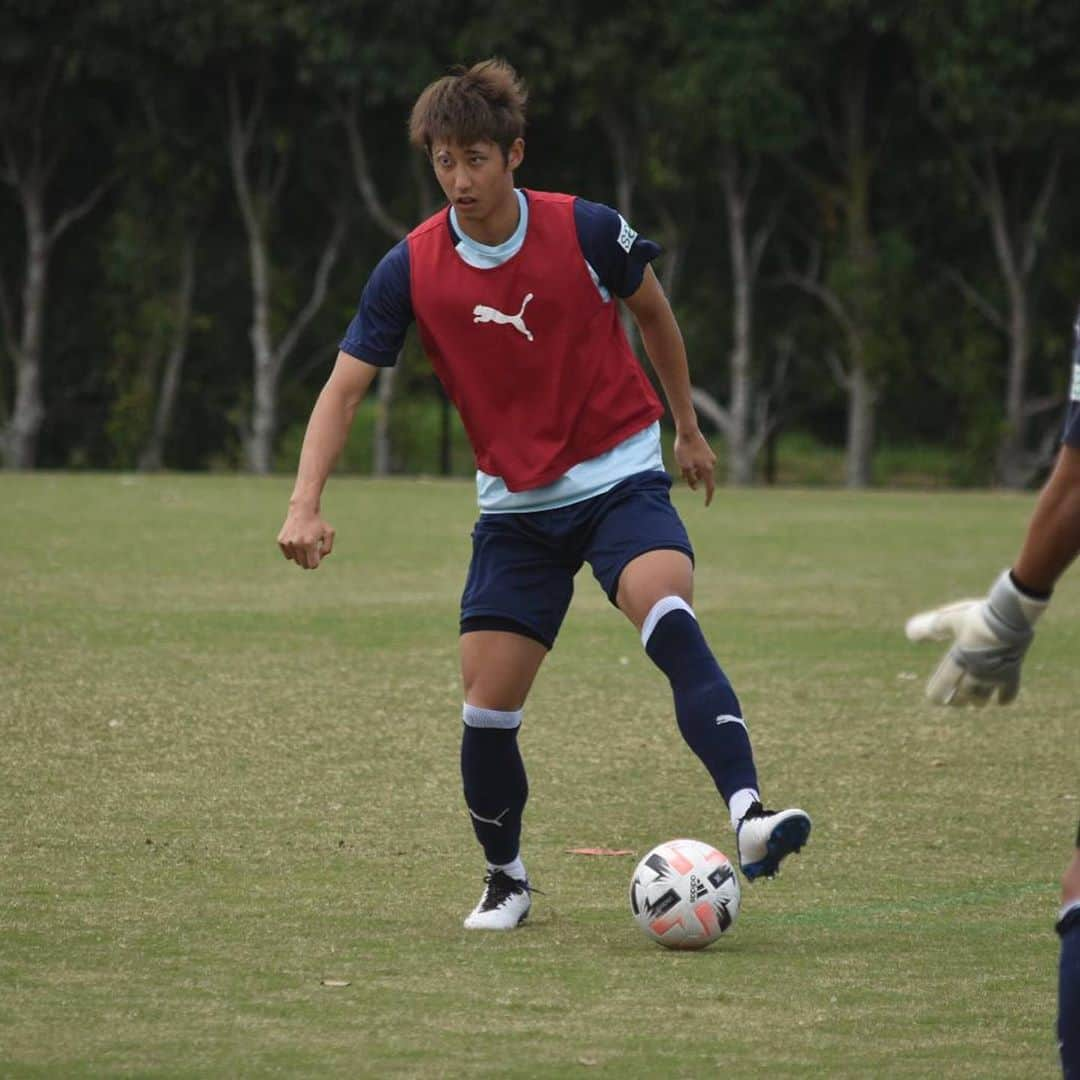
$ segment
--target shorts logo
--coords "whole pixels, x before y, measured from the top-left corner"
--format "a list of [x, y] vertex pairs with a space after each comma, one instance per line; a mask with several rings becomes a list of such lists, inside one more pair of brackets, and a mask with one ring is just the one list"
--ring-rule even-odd
[[534, 297], [533, 293], [528, 293], [524, 298], [521, 308], [516, 315], [508, 315], [492, 307], [484, 305], [476, 305], [473, 310], [473, 323], [490, 323], [511, 325], [531, 342], [535, 338], [526, 325], [523, 317], [525, 308]]
[[617, 242], [620, 247], [628, 254], [629, 254], [634, 243], [638, 236], [637, 231], [630, 227], [623, 217], [619, 214], [619, 220], [621, 227]]

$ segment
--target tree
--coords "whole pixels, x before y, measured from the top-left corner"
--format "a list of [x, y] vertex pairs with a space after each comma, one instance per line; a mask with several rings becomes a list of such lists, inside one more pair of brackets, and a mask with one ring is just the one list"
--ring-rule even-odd
[[[434, 53], [434, 44], [443, 40], [446, 23], [456, 24], [455, 12], [437, 0], [415, 0], [407, 6], [349, 2], [328, 9], [319, 20], [303, 24], [302, 81], [316, 88], [331, 109], [344, 139], [352, 184], [368, 218], [382, 236], [395, 243], [403, 239], [414, 223], [434, 213], [439, 201], [425, 163], [406, 143], [406, 120], [414, 98], [444, 67]], [[395, 365], [380, 371], [376, 390], [378, 407], [374, 435], [373, 472], [379, 476], [391, 472], [393, 405], [404, 362], [404, 351]], [[380, 169], [374, 167], [370, 148], [373, 132], [391, 131], [390, 140], [377, 140]], [[442, 395], [443, 444], [447, 444], [449, 425], [449, 401]]]
[[790, 153], [803, 140], [806, 120], [801, 102], [784, 80], [785, 59], [793, 45], [774, 7], [733, 12], [702, 0], [677, 7], [676, 30], [685, 40], [683, 60], [668, 69], [665, 92], [679, 131], [679, 178], [693, 176], [704, 167], [711, 183], [715, 169], [726, 222], [726, 237], [732, 287], [732, 340], [728, 378], [728, 406], [721, 405], [704, 387], [695, 386], [695, 404], [721, 430], [728, 448], [728, 480], [743, 485], [753, 482], [755, 461], [773, 426], [769, 393], [764, 390], [755, 359], [755, 304], [763, 258], [779, 219], [785, 195], [774, 177], [771, 184], [762, 176], [781, 153]]
[[876, 409], [891, 367], [906, 350], [892, 298], [901, 293], [910, 258], [902, 232], [893, 230], [887, 247], [891, 257], [883, 258], [882, 232], [874, 214], [880, 195], [882, 167], [889, 141], [905, 111], [899, 107], [911, 84], [906, 77], [904, 43], [899, 31], [905, 4], [831, 1], [817, 8], [792, 7], [792, 28], [808, 43], [800, 53], [798, 80], [808, 108], [816, 118], [815, 139], [808, 152], [788, 161], [794, 175], [801, 179], [811, 199], [813, 222], [806, 245], [807, 257], [801, 269], [788, 268], [787, 279], [820, 302], [841, 330], [845, 357], [830, 353], [832, 371], [847, 395], [846, 483], [853, 488], [871, 483]]
[[[0, 178], [15, 194], [24, 229], [23, 265], [16, 304], [0, 262], [0, 331], [14, 371], [11, 407], [0, 401], [0, 453], [7, 468], [26, 469], [35, 465], [39, 433], [46, 414], [43, 384], [47, 292], [51, 260], [62, 237], [96, 207], [114, 180], [93, 150], [96, 136], [113, 126], [112, 101], [101, 89], [106, 53], [93, 6], [72, 14], [61, 3], [6, 4], [0, 15]], [[95, 162], [103, 170], [88, 179], [81, 169], [72, 169], [80, 186], [74, 194], [64, 180], [73, 162]], [[63, 186], [63, 210], [50, 209], [50, 198]], [[96, 84], [96, 95], [87, 91]]]
[[983, 218], [998, 274], [997, 284], [952, 265], [945, 272], [964, 298], [1006, 340], [1007, 362], [1003, 407], [1004, 427], [997, 455], [997, 477], [1006, 486], [1023, 486], [1048, 460], [1055, 432], [1049, 429], [1037, 449], [1028, 447], [1031, 419], [1060, 404], [1060, 395], [1031, 395], [1030, 385], [1036, 340], [1033, 309], [1044, 247], [1053, 234], [1050, 229], [1065, 150], [1080, 135], [1080, 72], [1073, 54], [1080, 21], [1075, 5], [1011, 0], [968, 0], [959, 6], [922, 4], [910, 25], [921, 73], [924, 108], [944, 143], [955, 171], [970, 198], [958, 199], [961, 215], [973, 210]]
[[103, 274], [108, 285], [106, 304], [111, 316], [111, 377], [116, 390], [108, 425], [119, 463], [152, 472], [164, 465], [166, 441], [171, 430], [193, 326], [205, 322], [194, 311], [199, 239], [219, 195], [220, 150], [215, 126], [174, 60], [175, 28], [167, 35], [148, 20], [136, 23], [138, 48], [128, 60], [138, 111], [118, 151], [126, 180], [106, 233]]
[[276, 323], [273, 299], [274, 257], [272, 247], [272, 233], [290, 163], [304, 127], [295, 113], [294, 53], [290, 40], [264, 52], [246, 71], [238, 65], [226, 75], [227, 145], [232, 182], [247, 236], [252, 292], [251, 341], [254, 359], [251, 420], [247, 436], [248, 468], [257, 473], [270, 472], [277, 421], [278, 392], [283, 368], [326, 297], [330, 275], [341, 251], [348, 225], [347, 209], [338, 189], [329, 194], [333, 220], [321, 248], [307, 301], [283, 323]]

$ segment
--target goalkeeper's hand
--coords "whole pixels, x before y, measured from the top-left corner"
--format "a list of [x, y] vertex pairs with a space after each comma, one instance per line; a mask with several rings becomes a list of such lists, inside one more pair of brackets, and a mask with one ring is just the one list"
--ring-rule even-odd
[[1019, 690], [1022, 660], [1034, 636], [1034, 625], [1049, 601], [1035, 599], [1019, 591], [1008, 572], [1004, 571], [984, 599], [962, 601], [912, 616], [906, 623], [906, 635], [912, 641], [956, 639], [927, 684], [926, 695], [932, 702], [944, 705], [984, 705], [996, 694], [999, 705], [1013, 702]]

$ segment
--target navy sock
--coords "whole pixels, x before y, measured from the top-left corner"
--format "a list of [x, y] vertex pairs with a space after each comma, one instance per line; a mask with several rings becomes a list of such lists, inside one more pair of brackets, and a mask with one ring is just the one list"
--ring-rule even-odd
[[705, 765], [724, 799], [728, 801], [735, 792], [745, 788], [759, 789], [749, 736], [742, 719], [741, 708], [730, 682], [712, 654], [696, 620], [686, 607], [678, 606], [661, 615], [647, 634], [645, 646], [649, 657], [667, 676], [671, 684], [679, 729], [688, 745]]
[[[521, 714], [495, 713], [489, 710], [472, 710], [476, 714], [518, 718], [514, 726], [475, 726], [467, 721], [464, 726], [461, 750], [461, 769], [465, 798], [475, 833], [489, 863], [500, 866], [510, 863], [519, 855], [522, 814], [528, 795], [527, 777], [517, 740]], [[467, 717], [472, 706], [466, 706]]]
[[1062, 936], [1059, 971], [1059, 1000], [1058, 1033], [1064, 1080], [1080, 1080], [1080, 920], [1075, 920]]

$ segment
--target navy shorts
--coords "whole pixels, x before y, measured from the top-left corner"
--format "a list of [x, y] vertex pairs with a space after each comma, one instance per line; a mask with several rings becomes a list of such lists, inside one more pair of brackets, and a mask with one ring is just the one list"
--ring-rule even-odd
[[530, 513], [481, 515], [473, 531], [473, 552], [461, 604], [461, 633], [479, 630], [510, 630], [532, 638], [551, 649], [573, 595], [573, 578], [585, 561], [611, 601], [615, 602], [621, 572], [630, 561], [648, 551], [660, 549], [680, 550], [693, 559], [693, 552], [686, 530], [670, 500], [671, 478], [663, 471], [648, 471], [626, 478], [605, 494], [562, 508]]

